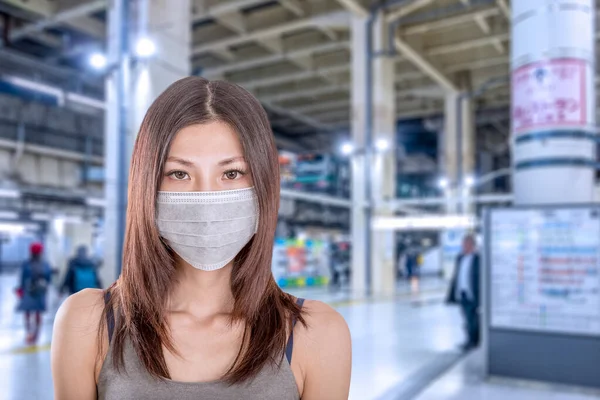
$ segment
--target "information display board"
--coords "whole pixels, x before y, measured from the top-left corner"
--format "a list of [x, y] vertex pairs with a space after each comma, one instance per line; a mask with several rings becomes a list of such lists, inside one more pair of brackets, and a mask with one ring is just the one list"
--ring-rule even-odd
[[600, 336], [600, 207], [517, 209], [497, 209], [490, 212], [489, 241], [490, 327], [495, 328], [548, 332], [567, 334]]

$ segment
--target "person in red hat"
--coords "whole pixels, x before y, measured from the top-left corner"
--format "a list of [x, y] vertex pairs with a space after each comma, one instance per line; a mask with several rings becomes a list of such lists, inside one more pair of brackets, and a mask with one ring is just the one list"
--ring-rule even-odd
[[[21, 297], [17, 310], [25, 313], [25, 325], [27, 333], [27, 344], [32, 345], [36, 343], [39, 335], [42, 317], [42, 313], [46, 311], [46, 304], [47, 290], [50, 283], [52, 271], [49, 265], [42, 259], [43, 251], [43, 245], [37, 242], [30, 245], [30, 258], [22, 264], [20, 289]], [[32, 316], [34, 316], [32, 324]]]

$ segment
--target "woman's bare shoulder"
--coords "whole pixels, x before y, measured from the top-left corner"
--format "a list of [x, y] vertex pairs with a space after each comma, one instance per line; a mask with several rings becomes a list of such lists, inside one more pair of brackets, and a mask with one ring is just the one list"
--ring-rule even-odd
[[104, 291], [100, 289], [86, 289], [68, 297], [60, 307], [55, 319], [55, 328], [63, 328], [67, 331], [76, 331], [80, 332], [82, 328], [92, 328], [97, 330], [104, 307]]
[[55, 394], [55, 398], [90, 399], [95, 398], [99, 361], [98, 353], [99, 345], [99, 327], [104, 308], [103, 291], [96, 289], [87, 289], [69, 297], [61, 306], [55, 318], [53, 336], [51, 348], [51, 360]]
[[320, 301], [306, 300], [303, 306], [303, 315], [306, 322], [306, 326], [299, 329], [300, 333], [313, 340], [320, 342], [326, 342], [331, 339], [339, 340], [347, 338], [349, 343], [350, 336], [348, 326], [343, 317], [334, 308], [327, 304]]
[[351, 340], [349, 328], [342, 315], [330, 306], [322, 302], [309, 300], [304, 303], [303, 309], [306, 325], [298, 324], [294, 330], [294, 354], [298, 354], [304, 381], [301, 398], [309, 400], [325, 398], [332, 399], [347, 399], [349, 388], [351, 369]]

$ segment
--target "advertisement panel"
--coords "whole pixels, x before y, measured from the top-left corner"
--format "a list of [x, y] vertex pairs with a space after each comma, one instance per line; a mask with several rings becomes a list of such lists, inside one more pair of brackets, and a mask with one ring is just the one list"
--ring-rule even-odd
[[518, 209], [494, 210], [491, 215], [489, 237], [490, 304], [491, 326], [497, 328], [600, 336], [600, 208], [560, 208], [530, 210]]
[[517, 135], [527, 131], [564, 126], [584, 128], [588, 126], [587, 117], [586, 76], [586, 61], [577, 59], [554, 59], [527, 64], [513, 71], [512, 78], [512, 114], [513, 132]]

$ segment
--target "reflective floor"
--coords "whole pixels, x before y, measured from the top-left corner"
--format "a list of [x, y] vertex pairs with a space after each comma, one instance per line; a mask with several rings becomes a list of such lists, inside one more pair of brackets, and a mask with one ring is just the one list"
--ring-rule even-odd
[[[353, 340], [353, 367], [351, 399], [358, 400], [418, 399], [423, 400], [454, 399], [524, 400], [537, 399], [585, 400], [599, 398], [597, 393], [579, 391], [568, 388], [549, 388], [543, 385], [524, 384], [511, 381], [483, 380], [480, 353], [476, 352], [465, 357], [456, 349], [463, 340], [459, 310], [443, 305], [446, 283], [438, 280], [423, 281], [418, 294], [411, 293], [410, 286], [403, 284], [399, 285], [396, 296], [370, 300], [353, 297], [345, 290], [333, 292], [325, 289], [290, 290], [294, 295], [328, 302], [344, 316], [350, 327]], [[51, 337], [52, 312], [46, 316], [40, 343], [35, 347], [25, 347], [22, 316], [14, 313], [16, 276], [0, 275], [0, 396], [2, 400], [53, 399], [49, 357], [49, 345]], [[55, 310], [61, 301], [54, 292], [49, 297], [50, 308]]]

